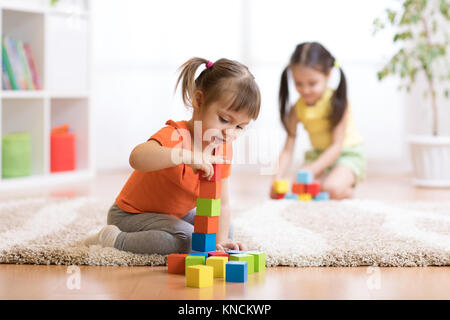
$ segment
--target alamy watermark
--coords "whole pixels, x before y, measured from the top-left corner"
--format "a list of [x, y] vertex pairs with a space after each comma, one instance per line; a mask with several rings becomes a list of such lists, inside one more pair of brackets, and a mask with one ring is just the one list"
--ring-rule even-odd
[[178, 148], [173, 148], [171, 155], [171, 159], [173, 163], [178, 164], [185, 163], [200, 164], [204, 161], [203, 154], [212, 154], [213, 150], [217, 150], [222, 144], [223, 153], [216, 156], [223, 156], [227, 160], [227, 155], [231, 155], [231, 142], [236, 141], [234, 144], [232, 164], [258, 165], [261, 175], [272, 175], [276, 173], [278, 169], [278, 155], [283, 137], [279, 131], [271, 129], [264, 130], [248, 129], [244, 130], [234, 129], [228, 129], [224, 131], [215, 128], [202, 130], [202, 121], [194, 121], [193, 139], [189, 130], [185, 129], [178, 129], [173, 132], [171, 138], [172, 141], [181, 141], [174, 147], [182, 147], [189, 150], [192, 148], [193, 152], [193, 157], [189, 159], [184, 159], [180, 153]]
[[72, 290], [80, 290], [81, 288], [81, 271], [79, 267], [75, 265], [72, 265], [67, 268], [66, 273], [71, 275], [67, 278], [66, 283], [66, 285], [67, 289]]

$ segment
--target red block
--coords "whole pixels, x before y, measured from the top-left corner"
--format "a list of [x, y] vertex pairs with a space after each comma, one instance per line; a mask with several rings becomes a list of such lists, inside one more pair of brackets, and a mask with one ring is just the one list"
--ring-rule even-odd
[[195, 217], [194, 215], [194, 232], [197, 233], [202, 233], [207, 234], [218, 233], [219, 220], [218, 216], [211, 217], [205, 216], [200, 216], [196, 215]]
[[225, 252], [208, 252], [208, 255], [211, 256], [227, 257], [229, 257], [229, 254]]
[[319, 182], [313, 182], [313, 183], [306, 185], [306, 193], [310, 194], [314, 196], [316, 196], [319, 192], [320, 194], [321, 187]]
[[212, 164], [214, 171], [214, 173], [210, 180], [207, 180], [209, 179], [203, 177], [204, 172], [200, 170], [198, 171], [199, 173], [199, 180], [202, 181], [221, 181], [221, 172], [222, 166], [219, 164]]
[[185, 259], [188, 254], [169, 254], [168, 259], [168, 273], [175, 274], [185, 274]]
[[301, 194], [305, 193], [305, 185], [300, 183], [293, 183], [292, 186], [292, 193], [297, 194]]
[[207, 181], [201, 180], [200, 183], [200, 187], [199, 198], [213, 199], [217, 199], [221, 198], [221, 180], [217, 181]]
[[285, 194], [280, 194], [276, 193], [274, 199], [278, 199], [276, 200], [280, 199], [283, 199], [285, 196]]

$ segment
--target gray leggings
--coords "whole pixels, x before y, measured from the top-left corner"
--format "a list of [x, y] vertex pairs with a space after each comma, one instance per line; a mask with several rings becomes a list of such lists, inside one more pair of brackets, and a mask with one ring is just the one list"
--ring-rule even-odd
[[[156, 253], [160, 254], [179, 253], [189, 253], [191, 250], [191, 241], [194, 230], [194, 217], [196, 212], [195, 208], [190, 211], [181, 219], [166, 214], [156, 213], [131, 213], [123, 211], [114, 203], [109, 210], [107, 218], [107, 224], [116, 226], [122, 231], [117, 237], [114, 246], [117, 249], [137, 253], [149, 254]], [[231, 221], [230, 224], [229, 237], [231, 240], [232, 232]]]

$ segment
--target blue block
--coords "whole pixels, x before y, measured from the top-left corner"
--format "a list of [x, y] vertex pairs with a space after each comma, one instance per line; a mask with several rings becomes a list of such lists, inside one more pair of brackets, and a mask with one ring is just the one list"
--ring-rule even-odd
[[298, 194], [288, 193], [285, 195], [285, 199], [289, 199], [298, 200]]
[[314, 198], [315, 201], [325, 201], [330, 199], [329, 194], [328, 192], [321, 192], [317, 194]]
[[231, 254], [242, 254], [246, 252], [246, 251], [233, 250], [230, 250], [226, 251], [226, 253]]
[[306, 184], [311, 184], [313, 181], [313, 175], [311, 171], [301, 170], [300, 169], [297, 173], [297, 183]]
[[204, 256], [205, 258], [205, 259], [209, 257], [208, 253], [206, 252], [192, 252], [188, 255], [195, 256]]
[[247, 271], [248, 265], [247, 261], [230, 261], [226, 263], [226, 276], [225, 278], [226, 282], [246, 282], [247, 280]]
[[216, 234], [193, 233], [192, 233], [192, 250], [203, 252], [215, 251], [216, 249]]

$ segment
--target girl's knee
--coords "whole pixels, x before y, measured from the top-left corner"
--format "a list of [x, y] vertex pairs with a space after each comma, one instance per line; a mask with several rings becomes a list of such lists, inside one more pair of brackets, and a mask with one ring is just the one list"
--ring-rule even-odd
[[189, 224], [189, 226], [185, 226], [183, 229], [177, 230], [174, 234], [174, 236], [177, 240], [178, 252], [188, 253], [191, 251], [192, 241], [193, 226]]
[[325, 182], [323, 186], [323, 191], [328, 192], [330, 196], [330, 199], [339, 200], [350, 198], [352, 195], [352, 191], [351, 187], [339, 185], [339, 183], [333, 182]]

